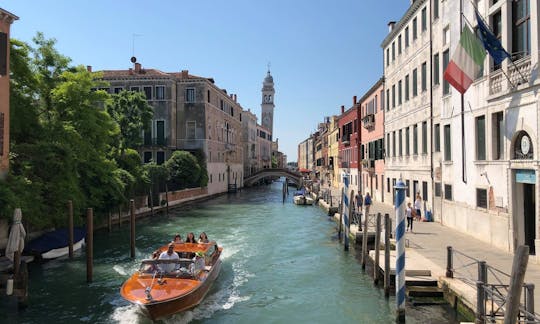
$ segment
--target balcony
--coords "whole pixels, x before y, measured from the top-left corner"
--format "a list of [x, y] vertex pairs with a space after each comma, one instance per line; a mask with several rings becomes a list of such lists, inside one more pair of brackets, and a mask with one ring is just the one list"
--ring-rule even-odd
[[343, 140], [341, 141], [344, 146], [349, 146], [350, 144], [350, 136], [345, 136], [341, 139]]
[[374, 173], [375, 171], [375, 160], [369, 159], [363, 159], [362, 162], [362, 166], [363, 170], [370, 173]]
[[363, 127], [367, 129], [373, 129], [375, 125], [375, 115], [373, 114], [369, 114], [365, 116], [364, 116], [363, 120], [362, 118]]
[[514, 64], [508, 64], [506, 73], [512, 84], [507, 80], [503, 72], [502, 68], [495, 71], [490, 72], [488, 76], [489, 80], [489, 95], [500, 95], [508, 91], [513, 90], [512, 83], [515, 87], [528, 82], [531, 80], [531, 73], [532, 69], [531, 64], [531, 59], [530, 54], [515, 61]]

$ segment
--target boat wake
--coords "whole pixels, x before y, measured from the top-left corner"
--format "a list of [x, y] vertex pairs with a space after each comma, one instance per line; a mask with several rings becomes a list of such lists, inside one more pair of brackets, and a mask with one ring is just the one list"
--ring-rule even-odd
[[144, 316], [136, 305], [129, 305], [116, 308], [111, 316], [112, 321], [120, 324], [141, 323], [153, 323], [150, 319]]
[[123, 276], [127, 276], [128, 274], [128, 273], [123, 266], [118, 265], [114, 265], [113, 267], [113, 271], [114, 270], [119, 274]]

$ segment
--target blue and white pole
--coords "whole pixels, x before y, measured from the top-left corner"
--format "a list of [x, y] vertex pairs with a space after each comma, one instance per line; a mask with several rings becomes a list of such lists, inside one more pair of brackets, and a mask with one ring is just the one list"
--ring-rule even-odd
[[347, 250], [349, 249], [349, 199], [348, 195], [349, 191], [349, 174], [345, 173], [343, 173], [343, 181], [344, 185], [343, 198], [343, 205], [342, 216], [344, 231], [344, 249]]
[[397, 251], [396, 260], [396, 273], [395, 280], [397, 309], [396, 312], [396, 323], [405, 323], [405, 244], [404, 240], [405, 232], [405, 192], [406, 186], [402, 179], [400, 178], [394, 187], [396, 191], [395, 196], [396, 226], [396, 253]]

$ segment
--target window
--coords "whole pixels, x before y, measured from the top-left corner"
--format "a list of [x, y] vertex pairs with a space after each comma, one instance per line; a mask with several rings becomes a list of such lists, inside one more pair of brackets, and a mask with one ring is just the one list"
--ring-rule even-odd
[[409, 45], [409, 29], [408, 25], [405, 29], [404, 34], [405, 35], [404, 38], [405, 43], [404, 45], [406, 49]]
[[408, 101], [409, 99], [409, 76], [408, 73], [405, 77], [404, 93], [405, 101]]
[[386, 94], [386, 110], [389, 111], [390, 107], [390, 91], [391, 90], [387, 89]]
[[503, 159], [503, 145], [504, 141], [503, 124], [503, 112], [498, 112], [493, 114], [492, 115], [492, 160], [498, 160]]
[[165, 87], [163, 86], [156, 86], [155, 89], [155, 95], [157, 100], [164, 100], [165, 98]]
[[410, 155], [410, 135], [409, 127], [408, 127], [406, 128], [405, 129], [405, 155], [408, 156]]
[[390, 133], [388, 133], [387, 136], [387, 148], [386, 150], [388, 154], [387, 155], [388, 157], [392, 155], [389, 154], [391, 153], [390, 148]]
[[144, 86], [143, 89], [144, 92], [147, 100], [151, 100], [152, 98], [152, 87], [150, 86]]
[[423, 154], [427, 154], [427, 121], [423, 121], [425, 122], [422, 122], [422, 152]]
[[191, 103], [195, 102], [195, 89], [193, 88], [187, 88], [186, 91], [186, 96], [185, 101]]
[[412, 35], [413, 33], [412, 37], [413, 41], [417, 39], [417, 18], [414, 18], [412, 22]]
[[396, 155], [396, 133], [394, 130], [392, 133], [392, 156], [395, 157]]
[[413, 154], [416, 155], [418, 154], [418, 125], [416, 124], [414, 125], [413, 126]]
[[433, 9], [432, 7], [433, 13], [433, 17], [434, 19], [438, 19], [439, 17], [439, 0], [433, 0]]
[[422, 198], [424, 202], [428, 200], [428, 183], [425, 181], [423, 181], [422, 184]]
[[[449, 63], [449, 51], [448, 49], [443, 52], [443, 71], [446, 70], [447, 67]], [[443, 95], [449, 94], [450, 90], [448, 80], [447, 82], [444, 78], [443, 81]]]
[[120, 93], [123, 89], [124, 91], [123, 87], [115, 87], [113, 91], [115, 93], [113, 94], [117, 94]]
[[387, 187], [386, 185], [387, 189], [388, 194], [390, 191], [390, 178], [387, 178]]
[[220, 108], [223, 112], [224, 108], [224, 103], [223, 99], [220, 99]]
[[413, 195], [417, 194], [415, 193], [420, 193], [418, 189], [418, 182], [417, 180], [413, 180]]
[[139, 92], [140, 90], [141, 89], [137, 86], [132, 86], [131, 88], [130, 86], [130, 91], [135, 92]]
[[436, 152], [440, 152], [440, 124], [435, 124], [434, 127], [434, 151]]
[[403, 81], [399, 80], [398, 85], [398, 105], [401, 105], [402, 103], [402, 82]]
[[395, 85], [392, 85], [392, 108], [395, 108], [395, 102], [396, 104], [395, 97]]
[[166, 123], [162, 120], [158, 121], [156, 121], [156, 131], [157, 135], [156, 142], [157, 145], [165, 145], [165, 132], [164, 123]]
[[452, 200], [452, 185], [448, 184], [445, 184], [444, 187], [444, 198], [447, 200]]
[[186, 139], [196, 139], [196, 121], [187, 121], [186, 124]]
[[410, 181], [411, 180], [407, 180], [405, 181], [406, 185], [406, 195], [407, 197], [411, 197], [410, 192], [411, 192]]
[[435, 182], [435, 197], [441, 197], [441, 183], [439, 182]]
[[476, 159], [479, 160], [486, 160], [486, 150], [485, 127], [485, 117], [484, 115], [475, 118], [476, 134]]
[[476, 206], [482, 208], [487, 208], [487, 190], [485, 189], [476, 188]]
[[395, 61], [395, 42], [392, 42], [392, 61]]
[[421, 25], [422, 31], [426, 31], [427, 29], [427, 11], [426, 7], [424, 7], [421, 12]]
[[165, 153], [162, 151], [158, 151], [160, 152], [156, 152], [156, 163], [159, 165], [163, 164], [165, 161]]
[[146, 163], [150, 163], [152, 160], [152, 152], [146, 151], [143, 154], [143, 162]]
[[[7, 33], [1, 32], [0, 33], [0, 76], [3, 76], [7, 74], [7, 61], [8, 41]], [[1, 150], [2, 146], [0, 146], [0, 152], [1, 154]]]
[[387, 64], [385, 65], [389, 66], [390, 62], [390, 54], [389, 50], [390, 52], [389, 48], [387, 48], [386, 53], [386, 58], [387, 58], [386, 62]]
[[425, 61], [421, 66], [421, 89], [422, 91], [426, 91], [427, 89], [427, 64]]
[[207, 102], [210, 103], [211, 101], [210, 90], [207, 90]]
[[412, 95], [413, 97], [417, 96], [418, 92], [417, 91], [417, 69], [415, 69], [413, 70], [412, 85]]
[[[492, 15], [492, 29], [493, 33], [499, 41], [501, 41], [502, 35], [502, 21], [501, 12], [500, 10], [498, 11]], [[493, 67], [492, 65], [493, 70], [497, 70], [501, 68], [501, 66], [502, 65], [493, 63]]]
[[143, 135], [144, 145], [152, 145], [152, 140], [151, 125], [149, 125], [149, 127], [143, 131]]
[[398, 54], [401, 54], [402, 50], [402, 37], [400, 34], [398, 37]]
[[447, 161], [451, 161], [452, 156], [451, 155], [451, 130], [450, 125], [444, 125], [444, 160]]
[[438, 53], [434, 55], [433, 60], [433, 81], [435, 85], [436, 85], [440, 84], [439, 75], [439, 55]]
[[529, 0], [517, 0], [512, 2], [512, 49], [513, 59], [515, 60], [530, 54], [531, 46], [530, 13], [530, 7]]
[[450, 31], [449, 26], [446, 26], [443, 30], [443, 45], [445, 45], [449, 44], [450, 40]]
[[398, 139], [399, 141], [398, 145], [399, 151], [399, 156], [402, 156], [403, 155], [402, 140], [402, 129], [399, 130], [399, 135]]

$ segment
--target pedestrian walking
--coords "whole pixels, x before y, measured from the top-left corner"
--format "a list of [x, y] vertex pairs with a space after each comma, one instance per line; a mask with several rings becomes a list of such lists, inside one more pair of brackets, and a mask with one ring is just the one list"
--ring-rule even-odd
[[415, 199], [414, 205], [416, 217], [417, 220], [420, 221], [421, 217], [422, 198], [420, 197], [420, 193], [418, 192], [416, 196], [416, 201]]
[[412, 208], [411, 209], [411, 204], [412, 203], [408, 202], [406, 210], [406, 212], [407, 226], [406, 231], [409, 231], [410, 228], [411, 234], [413, 231], [414, 212]]
[[355, 197], [356, 201], [356, 205], [358, 212], [361, 212], [362, 207], [363, 203], [363, 198], [361, 193], [359, 192], [358, 192]]
[[366, 192], [365, 198], [364, 199], [365, 213], [365, 217], [368, 217], [370, 208], [372, 204], [372, 200], [369, 192]]

